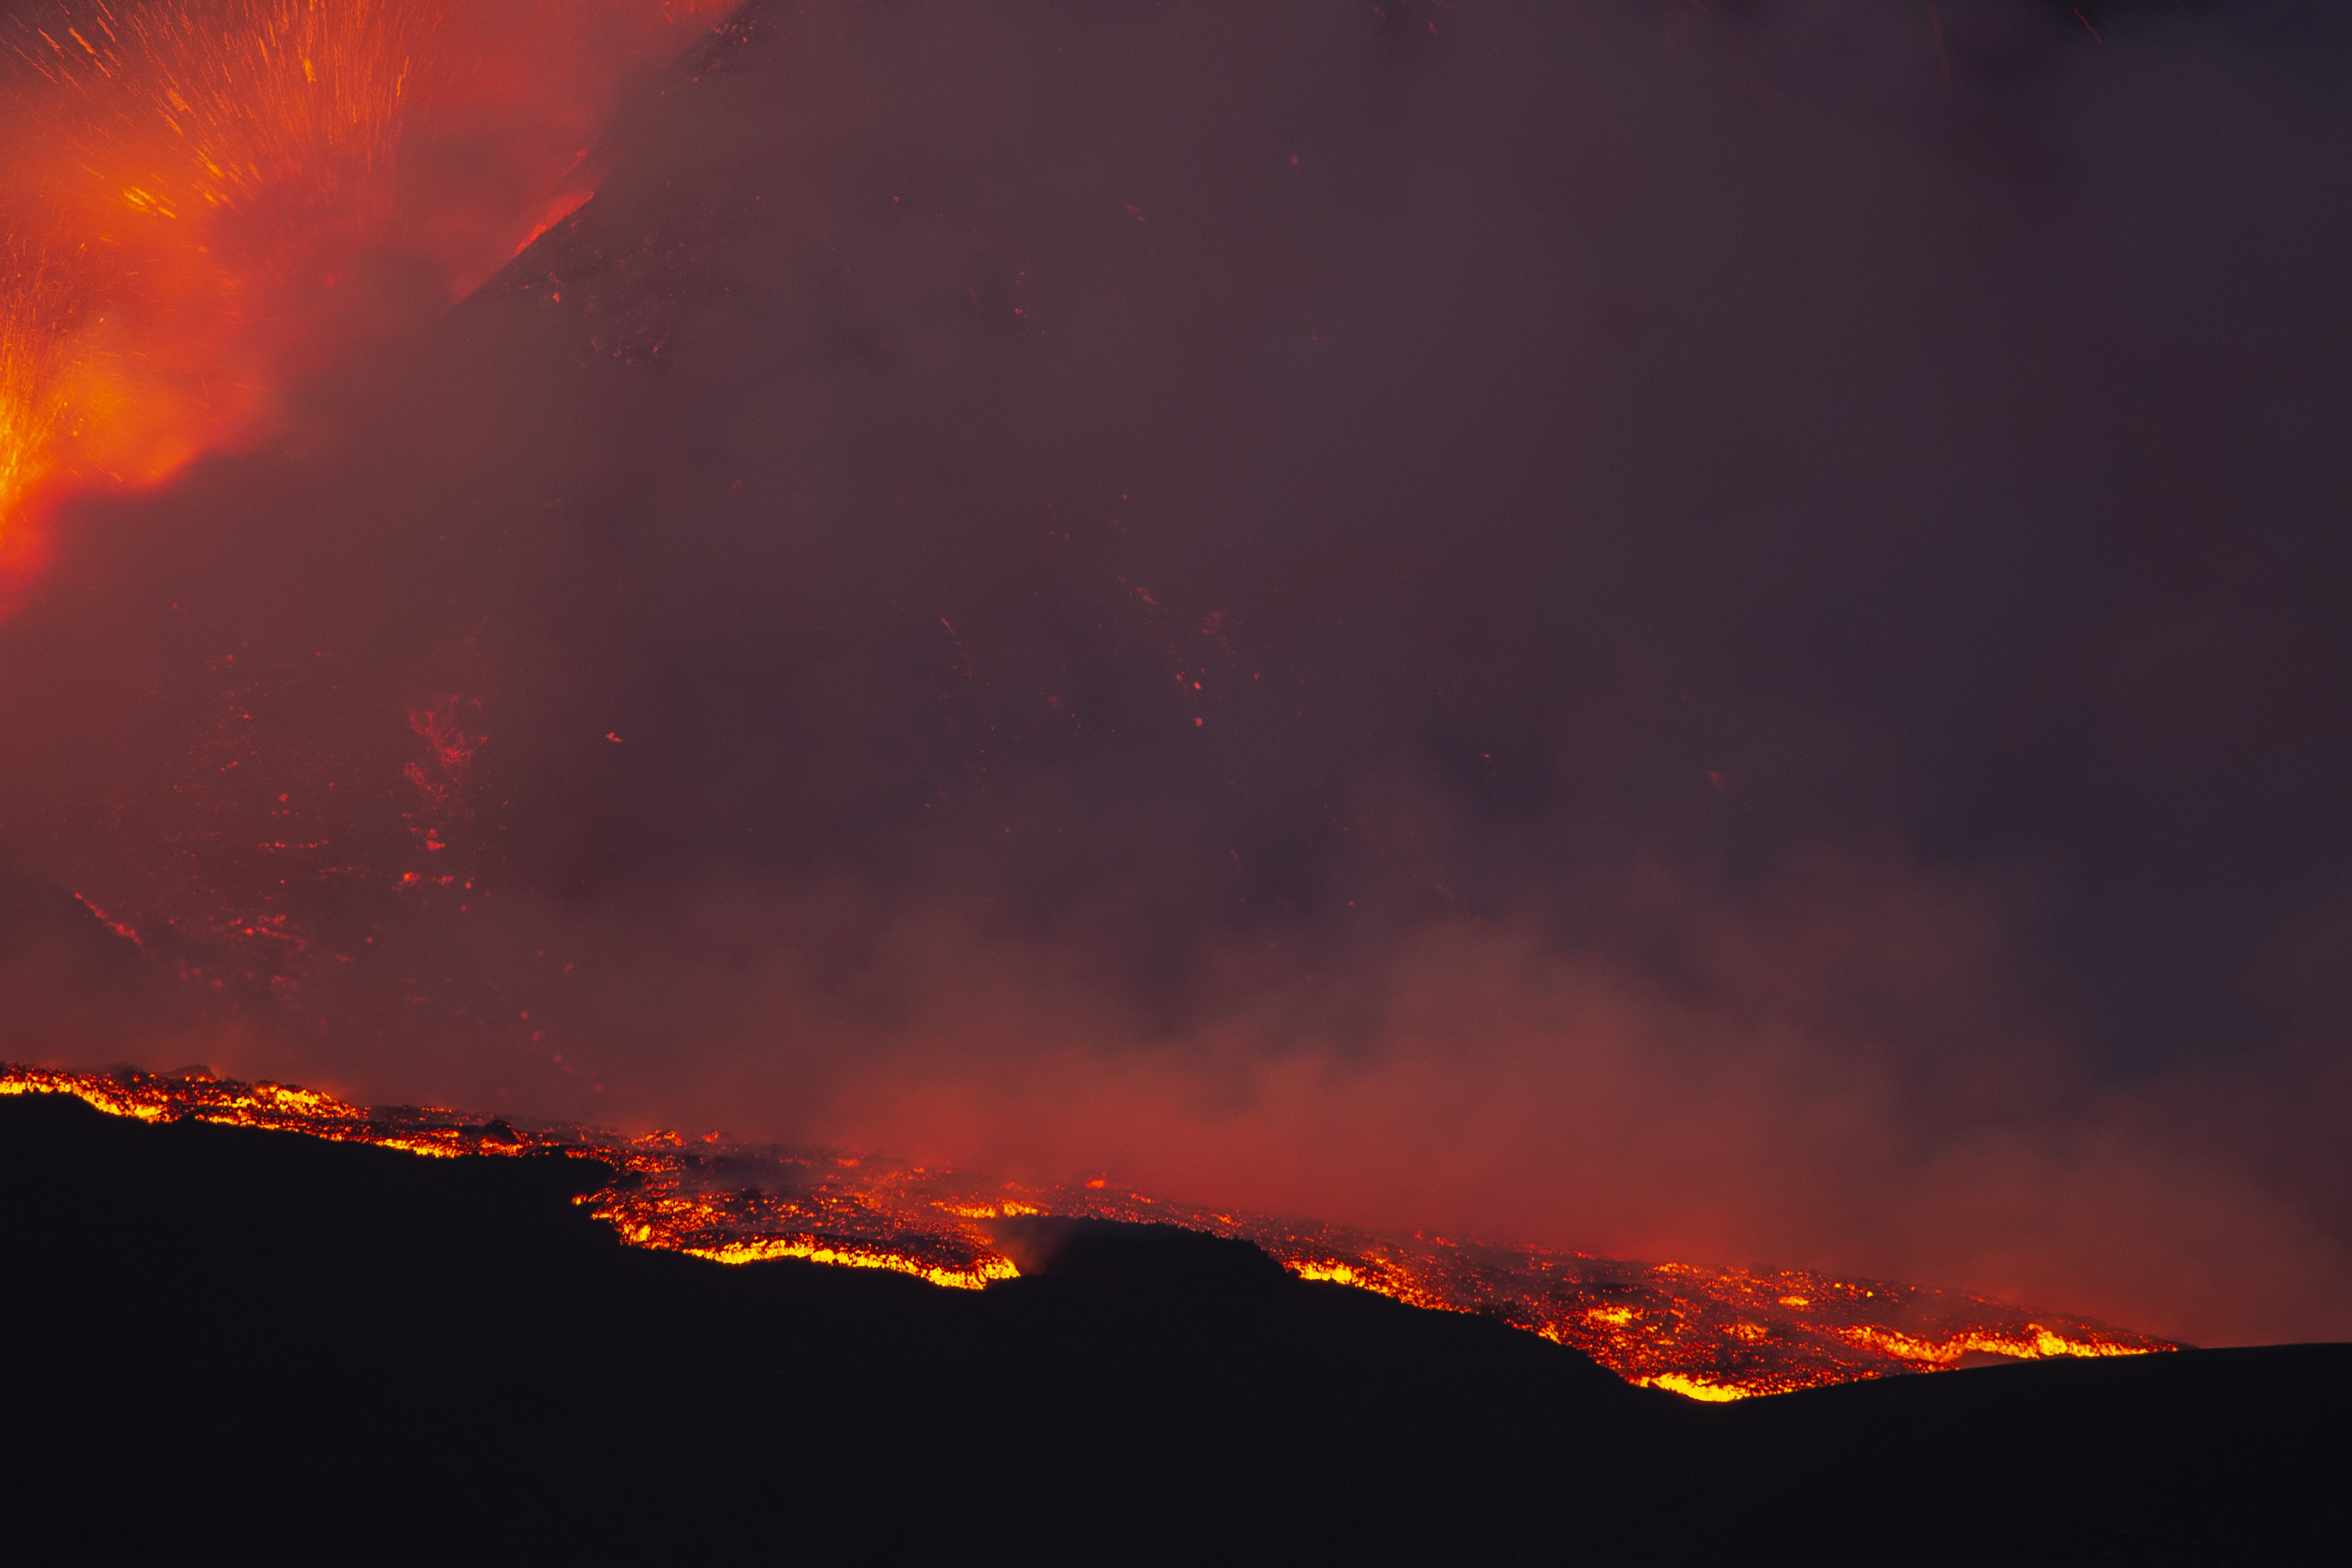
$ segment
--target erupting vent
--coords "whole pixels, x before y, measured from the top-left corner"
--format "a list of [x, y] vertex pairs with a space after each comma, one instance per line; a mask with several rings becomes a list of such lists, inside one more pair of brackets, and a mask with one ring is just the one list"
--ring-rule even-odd
[[1036, 1215], [1170, 1223], [1254, 1242], [1302, 1277], [1368, 1289], [1423, 1307], [1485, 1313], [1582, 1351], [1626, 1378], [1701, 1399], [1721, 1400], [1959, 1364], [1973, 1353], [2018, 1358], [2123, 1355], [2176, 1348], [2160, 1340], [1948, 1291], [1790, 1270], [1713, 1269], [1423, 1237], [1389, 1237], [1301, 1220], [1186, 1206], [1110, 1186], [1035, 1187], [839, 1152], [740, 1144], [717, 1133], [694, 1141], [664, 1131], [635, 1138], [583, 1126], [489, 1120], [436, 1108], [361, 1108], [302, 1088], [220, 1080], [206, 1071], [78, 1075], [11, 1066], [0, 1070], [0, 1093], [69, 1092], [110, 1113], [159, 1121], [191, 1118], [394, 1147], [433, 1157], [555, 1151], [612, 1163], [622, 1177], [586, 1199], [631, 1242], [736, 1264], [787, 1257], [914, 1273], [942, 1286], [976, 1288], [1017, 1273], [991, 1234], [991, 1220]]
[[[562, 170], [536, 147], [492, 146], [487, 160], [520, 159], [512, 190], [493, 182], [472, 195], [400, 183], [402, 152], [436, 111], [455, 110], [447, 134], [479, 137], [469, 113], [496, 99], [537, 108], [522, 122], [561, 115], [551, 79], [606, 81], [625, 60], [659, 58], [737, 0], [600, 0], [592, 26], [549, 28], [569, 8], [471, 5], [455, 0], [37, 0], [0, 17], [0, 592], [38, 569], [37, 492], [157, 483], [203, 451], [237, 447], [270, 426], [276, 387], [320, 364], [372, 318], [354, 279], [389, 255], [440, 268], [457, 292], [472, 288], [585, 190], [538, 191]], [[581, 88], [598, 113], [610, 86]]]

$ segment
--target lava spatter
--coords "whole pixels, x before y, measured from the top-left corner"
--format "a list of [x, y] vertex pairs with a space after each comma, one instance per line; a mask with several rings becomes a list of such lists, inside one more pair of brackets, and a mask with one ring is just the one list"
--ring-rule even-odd
[[[37, 535], [52, 493], [160, 484], [202, 453], [255, 444], [279, 421], [278, 393], [383, 328], [385, 307], [354, 281], [387, 257], [426, 263], [461, 295], [589, 193], [562, 176], [583, 154], [549, 139], [548, 121], [600, 121], [636, 67], [667, 57], [733, 0], [577, 0], [512, 7], [460, 0], [41, 0], [0, 20], [0, 616], [10, 612], [40, 566]], [[435, 127], [477, 149], [471, 162], [513, 163], [515, 178], [480, 187], [408, 176], [403, 156]], [[583, 28], [563, 13], [594, 11], [599, 26]]]

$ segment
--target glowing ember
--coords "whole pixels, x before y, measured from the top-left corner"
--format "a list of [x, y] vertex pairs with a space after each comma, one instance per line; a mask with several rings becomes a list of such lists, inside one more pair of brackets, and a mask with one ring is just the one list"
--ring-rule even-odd
[[320, 211], [336, 205], [389, 166], [420, 74], [420, 51], [440, 18], [428, 0], [212, 0], [115, 10], [103, 3], [60, 5], [31, 20], [20, 52], [77, 109], [60, 131], [80, 153], [86, 183], [79, 193], [167, 221], [219, 210], [252, 212], [267, 204]]
[[18, 66], [5, 98], [8, 267], [0, 279], [0, 510], [15, 511], [45, 472], [63, 465], [87, 482], [149, 482], [253, 425], [275, 370], [304, 335], [307, 299], [334, 286], [362, 247], [381, 239], [390, 221], [394, 152], [425, 84], [424, 54], [439, 16], [425, 0], [195, 0], [131, 8], [89, 0], [34, 9], [8, 37]]
[[63, 326], [79, 316], [77, 290], [64, 277], [58, 265], [12, 232], [0, 229], [0, 565], [18, 542], [10, 523], [25, 496], [47, 471], [52, 442], [63, 412]]
[[[545, 18], [468, 0], [47, 0], [0, 26], [0, 571], [22, 581], [35, 565], [26, 524], [45, 479], [70, 487], [155, 483], [203, 451], [250, 441], [268, 427], [277, 387], [331, 356], [358, 321], [347, 285], [364, 258], [385, 247], [431, 257], [462, 291], [589, 193], [541, 186], [511, 194], [509, 210], [458, 215], [424, 208], [396, 182], [401, 151], [430, 107], [498, 93], [506, 79], [518, 102], [538, 102], [532, 66], [571, 44], [545, 37]], [[656, 57], [677, 46], [678, 30], [726, 0], [604, 0], [616, 22], [603, 47], [624, 57]], [[593, 100], [615, 86], [608, 62]]]
[[434, 1108], [362, 1108], [300, 1088], [218, 1080], [208, 1073], [77, 1075], [15, 1066], [0, 1070], [0, 1093], [69, 1092], [110, 1113], [157, 1121], [191, 1118], [383, 1145], [436, 1157], [553, 1152], [606, 1162], [623, 1173], [585, 1200], [629, 1242], [735, 1264], [782, 1258], [913, 1273], [943, 1287], [979, 1288], [1018, 1272], [992, 1233], [992, 1221], [1038, 1215], [1170, 1223], [1254, 1242], [1303, 1278], [1369, 1289], [1422, 1307], [1486, 1313], [1584, 1352], [1629, 1380], [1708, 1402], [1954, 1366], [1972, 1352], [2025, 1359], [2132, 1354], [2177, 1348], [2160, 1340], [1966, 1295], [1877, 1280], [1840, 1279], [1800, 1270], [1714, 1269], [1429, 1238], [1381, 1237], [1304, 1220], [1195, 1208], [1112, 1187], [1106, 1180], [1043, 1189], [833, 1151], [740, 1145], [716, 1133], [690, 1144], [673, 1131], [632, 1138], [588, 1127], [492, 1121]]

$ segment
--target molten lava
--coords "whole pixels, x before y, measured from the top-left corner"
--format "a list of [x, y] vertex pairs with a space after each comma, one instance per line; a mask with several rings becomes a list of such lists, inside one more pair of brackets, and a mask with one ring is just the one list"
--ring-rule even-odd
[[431, 1156], [555, 1152], [612, 1164], [621, 1176], [585, 1200], [629, 1242], [734, 1264], [780, 1258], [908, 1272], [949, 1288], [977, 1288], [1017, 1274], [991, 1222], [1040, 1215], [1169, 1223], [1254, 1242], [1302, 1278], [1364, 1289], [1426, 1308], [1484, 1313], [1580, 1350], [1630, 1380], [1708, 1402], [1954, 1366], [1973, 1352], [2021, 1359], [2137, 1354], [2178, 1347], [2147, 1336], [1949, 1291], [1789, 1270], [1715, 1269], [1430, 1237], [1386, 1237], [1304, 1220], [1186, 1206], [1097, 1183], [1040, 1188], [837, 1152], [739, 1144], [717, 1133], [691, 1142], [670, 1131], [635, 1137], [566, 1124], [514, 1123], [433, 1108], [362, 1108], [309, 1089], [218, 1079], [206, 1071], [79, 1075], [14, 1066], [0, 1068], [0, 1093], [71, 1093], [109, 1112], [156, 1121], [189, 1118], [372, 1143]]
[[18, 21], [5, 104], [5, 214], [11, 260], [0, 305], [6, 432], [0, 456], [0, 507], [15, 511], [52, 468], [88, 483], [152, 483], [207, 447], [237, 440], [254, 430], [274, 381], [305, 363], [320, 297], [390, 227], [395, 153], [427, 81], [426, 50], [439, 17], [427, 0], [188, 0], [182, 4], [115, 6], [97, 0], [42, 6]]
[[[573, 0], [568, 10], [618, 13], [587, 43], [564, 5], [506, 6], [465, 0], [47, 0], [0, 28], [0, 609], [38, 561], [28, 526], [46, 490], [156, 483], [204, 451], [249, 442], [267, 432], [278, 387], [329, 363], [370, 321], [350, 284], [372, 256], [389, 251], [430, 260], [457, 292], [471, 287], [585, 192], [555, 187], [581, 155], [576, 145], [508, 149], [527, 170], [520, 185], [437, 193], [401, 180], [402, 153], [436, 109], [449, 112], [466, 136], [601, 117], [619, 82], [616, 62], [575, 58], [596, 49], [642, 61], [674, 51], [679, 25], [723, 8], [720, 0]], [[461, 113], [486, 97], [508, 100], [504, 116]]]

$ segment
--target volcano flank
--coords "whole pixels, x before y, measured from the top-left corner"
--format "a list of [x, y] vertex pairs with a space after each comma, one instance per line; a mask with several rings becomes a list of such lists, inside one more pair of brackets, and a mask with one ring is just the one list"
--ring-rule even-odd
[[1441, 1562], [2304, 1560], [2340, 1547], [2352, 1332], [2352, 534], [2351, 14], [2285, 0], [0, 0], [0, 1185], [11, 1523], [33, 1556], [397, 1558]]
[[244, 1561], [848, 1555], [865, 1561], [1696, 1563], [1796, 1542], [1819, 1561], [2084, 1563], [2294, 1558], [2339, 1537], [2352, 1346], [2203, 1352], [1963, 1373], [1710, 1406], [1627, 1385], [1579, 1353], [1485, 1319], [1424, 1310], [1287, 1274], [1255, 1247], [1172, 1227], [1078, 1220], [1014, 1222], [1022, 1275], [975, 1292], [787, 1259], [737, 1268], [625, 1247], [572, 1201], [612, 1172], [561, 1157], [435, 1159], [256, 1129], [109, 1117], [67, 1094], [0, 1100], [9, 1422], [4, 1486], [17, 1548], [45, 1558], [183, 1552], [229, 1531]]

